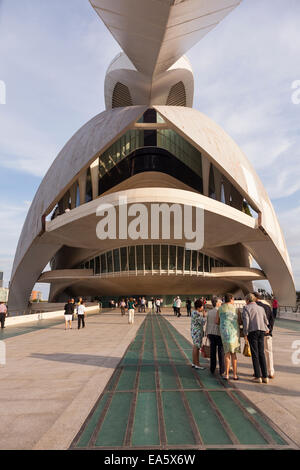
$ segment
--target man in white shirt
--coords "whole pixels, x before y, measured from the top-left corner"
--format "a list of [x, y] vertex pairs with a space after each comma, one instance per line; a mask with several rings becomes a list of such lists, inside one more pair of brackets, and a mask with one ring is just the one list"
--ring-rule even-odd
[[177, 317], [180, 317], [181, 315], [180, 310], [182, 301], [181, 300], [179, 296], [177, 296], [176, 301], [175, 301], [177, 313]]
[[82, 323], [82, 327], [85, 328], [85, 320], [86, 308], [82, 300], [78, 305], [77, 308], [78, 325], [78, 329], [80, 329]]

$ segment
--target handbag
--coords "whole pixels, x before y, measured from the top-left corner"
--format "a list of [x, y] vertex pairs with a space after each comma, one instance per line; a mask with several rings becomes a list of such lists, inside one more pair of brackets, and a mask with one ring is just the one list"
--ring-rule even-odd
[[202, 345], [201, 352], [202, 357], [206, 358], [210, 358], [210, 342], [207, 336], [205, 337], [204, 337]]
[[243, 355], [246, 357], [251, 357], [251, 351], [250, 346], [248, 341], [246, 342], [245, 343], [243, 351]]

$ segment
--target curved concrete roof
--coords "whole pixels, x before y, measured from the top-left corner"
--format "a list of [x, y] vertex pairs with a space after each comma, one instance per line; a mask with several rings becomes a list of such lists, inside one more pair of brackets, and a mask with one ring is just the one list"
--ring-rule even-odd
[[[145, 105], [136, 107], [118, 108], [101, 113], [86, 124], [69, 140], [52, 165], [41, 184], [34, 199], [25, 222], [19, 242], [13, 268], [10, 295], [10, 301], [17, 296], [21, 301], [25, 288], [21, 276], [26, 277], [26, 293], [31, 289], [49, 260], [62, 244], [55, 237], [49, 240], [49, 234], [44, 232], [43, 216], [52, 209], [78, 177], [81, 170], [87, 168], [105, 150], [137, 121], [147, 108]], [[157, 110], [174, 129], [202, 152], [233, 184], [261, 214], [259, 221], [260, 227], [266, 231], [260, 235], [266, 240], [249, 239], [243, 241], [249, 250], [258, 261], [270, 281], [275, 293], [280, 297], [280, 289], [285, 290], [281, 298], [293, 305], [295, 301], [295, 292], [292, 273], [286, 247], [273, 207], [262, 184], [251, 165], [234, 141], [218, 126], [203, 114], [193, 109], [180, 107], [156, 106]], [[221, 213], [229, 209], [236, 212], [241, 221], [247, 215], [216, 201], [209, 200], [212, 206], [220, 204]], [[83, 216], [89, 205], [88, 203], [70, 212], [81, 211]], [[179, 190], [178, 192], [187, 193], [186, 200], [191, 201], [197, 194]], [[35, 268], [30, 262], [33, 256], [41, 257]], [[162, 188], [173, 195], [174, 190]], [[152, 201], [153, 188], [149, 196]], [[277, 281], [284, 277], [284, 282]], [[205, 196], [197, 195], [205, 200]]]
[[239, 0], [132, 0], [90, 0], [91, 4], [126, 54], [138, 70], [149, 77], [156, 75], [167, 70], [184, 54], [210, 31], [242, 2]]

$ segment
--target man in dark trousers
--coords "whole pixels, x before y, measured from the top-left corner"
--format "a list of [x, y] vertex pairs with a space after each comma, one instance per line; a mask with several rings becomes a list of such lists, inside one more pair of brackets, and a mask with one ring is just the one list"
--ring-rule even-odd
[[274, 366], [273, 356], [272, 343], [272, 335], [275, 319], [271, 308], [267, 302], [261, 300], [261, 295], [257, 292], [252, 293], [256, 299], [256, 304], [264, 308], [267, 318], [268, 322], [268, 326], [269, 332], [265, 333], [264, 342], [264, 348], [267, 366], [268, 372], [268, 378], [273, 379], [275, 375]]

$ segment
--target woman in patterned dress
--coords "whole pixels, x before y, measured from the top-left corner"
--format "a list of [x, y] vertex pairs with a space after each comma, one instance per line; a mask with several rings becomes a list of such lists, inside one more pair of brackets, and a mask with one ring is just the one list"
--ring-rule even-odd
[[231, 294], [225, 294], [225, 302], [218, 310], [216, 319], [216, 323], [220, 325], [220, 330], [225, 356], [225, 374], [223, 378], [227, 381], [229, 379], [230, 357], [231, 359], [234, 377], [234, 380], [238, 380], [237, 371], [237, 360], [236, 353], [241, 352], [240, 347], [240, 333], [239, 320], [237, 310], [234, 305], [234, 296]]
[[192, 312], [191, 319], [191, 334], [193, 342], [193, 354], [192, 352], [193, 360], [192, 367], [202, 370], [205, 368], [200, 366], [199, 357], [199, 352], [201, 348], [202, 344], [202, 340], [204, 335], [204, 327], [206, 323], [206, 313], [204, 310], [203, 302], [200, 300], [196, 300], [194, 305], [196, 309]]

